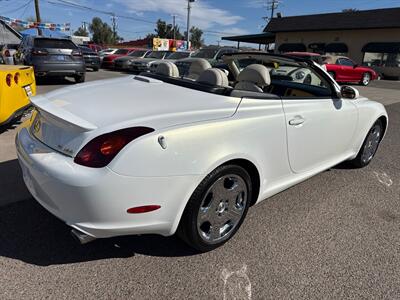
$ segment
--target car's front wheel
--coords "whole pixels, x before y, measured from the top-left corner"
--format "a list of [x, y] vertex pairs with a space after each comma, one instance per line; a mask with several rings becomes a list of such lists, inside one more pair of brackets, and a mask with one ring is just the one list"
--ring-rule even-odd
[[251, 178], [246, 170], [239, 166], [233, 165], [225, 165], [216, 169], [205, 178], [196, 189], [190, 199], [186, 207], [178, 229], [178, 235], [190, 246], [202, 252], [210, 251], [222, 245], [230, 239], [238, 230], [246, 216], [252, 194]]
[[364, 73], [362, 76], [362, 79], [360, 83], [361, 85], [365, 86], [369, 85], [369, 84], [371, 80], [371, 74], [367, 72], [368, 73]]
[[361, 168], [367, 166], [371, 162], [377, 151], [380, 143], [382, 139], [384, 133], [384, 129], [383, 124], [381, 120], [377, 120], [370, 130], [356, 158], [350, 162], [354, 167]]

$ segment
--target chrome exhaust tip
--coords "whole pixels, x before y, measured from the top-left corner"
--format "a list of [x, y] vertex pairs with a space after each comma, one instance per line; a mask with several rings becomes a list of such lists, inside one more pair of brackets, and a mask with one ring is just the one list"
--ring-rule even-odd
[[82, 245], [89, 243], [95, 240], [96, 240], [96, 238], [79, 231], [75, 229], [72, 229], [71, 232], [72, 237], [76, 240]]

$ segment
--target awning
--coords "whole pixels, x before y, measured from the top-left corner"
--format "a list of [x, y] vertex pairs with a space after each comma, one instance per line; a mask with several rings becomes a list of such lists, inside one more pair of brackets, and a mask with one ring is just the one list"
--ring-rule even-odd
[[387, 42], [385, 43], [369, 43], [365, 45], [362, 49], [362, 52], [379, 53], [400, 53], [400, 42], [396, 42], [390, 43], [391, 42]]
[[280, 53], [281, 52], [306, 52], [307, 50], [306, 46], [304, 44], [300, 43], [283, 43], [285, 44], [281, 44], [278, 49]]
[[342, 43], [331, 43], [325, 46], [325, 52], [330, 53], [347, 53], [348, 51], [348, 46], [346, 44]]
[[248, 35], [230, 36], [220, 38], [223, 40], [233, 41], [249, 43], [263, 44], [267, 44], [274, 43], [275, 41], [275, 35], [274, 33], [264, 32], [264, 33]]

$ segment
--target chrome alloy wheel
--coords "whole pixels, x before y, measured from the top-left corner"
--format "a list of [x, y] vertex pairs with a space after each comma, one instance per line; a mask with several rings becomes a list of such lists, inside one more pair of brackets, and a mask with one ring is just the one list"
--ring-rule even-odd
[[367, 163], [372, 160], [378, 148], [381, 139], [382, 129], [382, 128], [380, 124], [375, 124], [371, 130], [369, 134], [365, 143], [361, 159], [364, 163]]
[[229, 174], [221, 177], [216, 180], [207, 191], [201, 203], [197, 218], [197, 230], [203, 241], [209, 244], [214, 244], [228, 239], [234, 231], [235, 228], [239, 225], [245, 211], [248, 198], [248, 189], [245, 180], [236, 174]]
[[368, 85], [371, 79], [371, 75], [369, 73], [365, 73], [363, 76], [362, 81], [363, 85], [366, 85], [364, 86]]

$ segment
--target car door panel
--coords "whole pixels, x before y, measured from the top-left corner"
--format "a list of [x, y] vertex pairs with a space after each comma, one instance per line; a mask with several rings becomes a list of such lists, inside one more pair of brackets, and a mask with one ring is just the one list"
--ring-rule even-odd
[[286, 121], [288, 145], [288, 155], [290, 164], [294, 173], [301, 173], [309, 171], [319, 167], [325, 163], [335, 161], [339, 162], [345, 153], [349, 152], [351, 148], [351, 142], [356, 128], [358, 117], [357, 108], [351, 101], [345, 100], [320, 99], [316, 98], [303, 99], [299, 98], [294, 98], [290, 99], [283, 99], [283, 105], [285, 113]]

